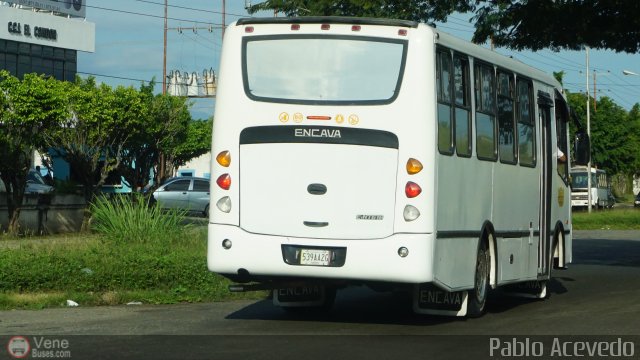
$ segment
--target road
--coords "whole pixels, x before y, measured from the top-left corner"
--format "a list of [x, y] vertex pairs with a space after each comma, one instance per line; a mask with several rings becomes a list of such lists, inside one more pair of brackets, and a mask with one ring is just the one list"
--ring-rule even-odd
[[[522, 340], [532, 336], [543, 341], [553, 341], [554, 337], [597, 339], [615, 339], [620, 336], [636, 345], [633, 358], [640, 358], [640, 231], [590, 231], [576, 233], [574, 244], [574, 262], [568, 270], [555, 272], [550, 288], [551, 297], [543, 302], [493, 295], [486, 315], [478, 319], [466, 319], [412, 315], [409, 296], [373, 292], [366, 288], [352, 288], [339, 292], [333, 312], [320, 315], [298, 315], [286, 313], [272, 306], [269, 300], [156, 306], [152, 305], [53, 309], [34, 311], [0, 311], [0, 340], [2, 346], [13, 335], [43, 335], [69, 338], [74, 352], [96, 357], [95, 349], [104, 349], [118, 358], [184, 358], [184, 354], [175, 347], [188, 349], [189, 358], [235, 359], [254, 358], [274, 359], [303, 358], [349, 358], [354, 348], [362, 349], [355, 357], [368, 353], [370, 358], [388, 358], [383, 355], [391, 351], [409, 358], [459, 358], [474, 353], [474, 357], [489, 358], [488, 345], [492, 337]], [[422, 352], [440, 348], [437, 356], [426, 357]], [[444, 337], [435, 335], [457, 335]]]

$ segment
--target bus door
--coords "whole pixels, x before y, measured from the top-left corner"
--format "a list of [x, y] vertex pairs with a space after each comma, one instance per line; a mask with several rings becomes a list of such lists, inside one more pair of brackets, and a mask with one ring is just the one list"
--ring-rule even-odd
[[549, 275], [550, 271], [551, 245], [551, 233], [550, 229], [551, 215], [551, 199], [553, 168], [554, 156], [552, 140], [552, 122], [551, 111], [554, 103], [551, 96], [547, 93], [542, 91], [538, 91], [538, 110], [541, 133], [541, 170], [540, 207], [540, 236], [538, 246], [538, 277]]

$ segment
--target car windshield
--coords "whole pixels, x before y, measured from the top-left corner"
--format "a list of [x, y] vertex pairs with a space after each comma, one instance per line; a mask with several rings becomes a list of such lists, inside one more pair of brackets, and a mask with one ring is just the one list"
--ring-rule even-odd
[[31, 170], [28, 174], [27, 181], [30, 181], [35, 183], [44, 185], [46, 184], [44, 180], [40, 174], [35, 170]]

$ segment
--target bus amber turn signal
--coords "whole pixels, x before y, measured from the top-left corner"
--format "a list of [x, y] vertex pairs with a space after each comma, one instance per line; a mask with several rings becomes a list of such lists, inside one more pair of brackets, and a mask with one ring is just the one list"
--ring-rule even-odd
[[230, 165], [231, 159], [230, 152], [228, 151], [222, 151], [216, 156], [216, 160], [220, 165], [224, 167], [228, 167]]
[[419, 160], [413, 158], [409, 158], [407, 162], [406, 167], [407, 173], [411, 175], [419, 173], [423, 168], [423, 166]]
[[226, 174], [223, 174], [218, 177], [216, 182], [221, 189], [227, 190], [230, 188], [231, 184], [231, 179], [230, 175], [225, 173]]

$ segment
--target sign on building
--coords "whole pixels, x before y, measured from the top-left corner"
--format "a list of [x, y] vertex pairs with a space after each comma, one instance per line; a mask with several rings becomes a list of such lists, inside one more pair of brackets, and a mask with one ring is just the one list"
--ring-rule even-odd
[[50, 11], [71, 15], [72, 16], [86, 18], [86, 0], [10, 0], [9, 3]]

